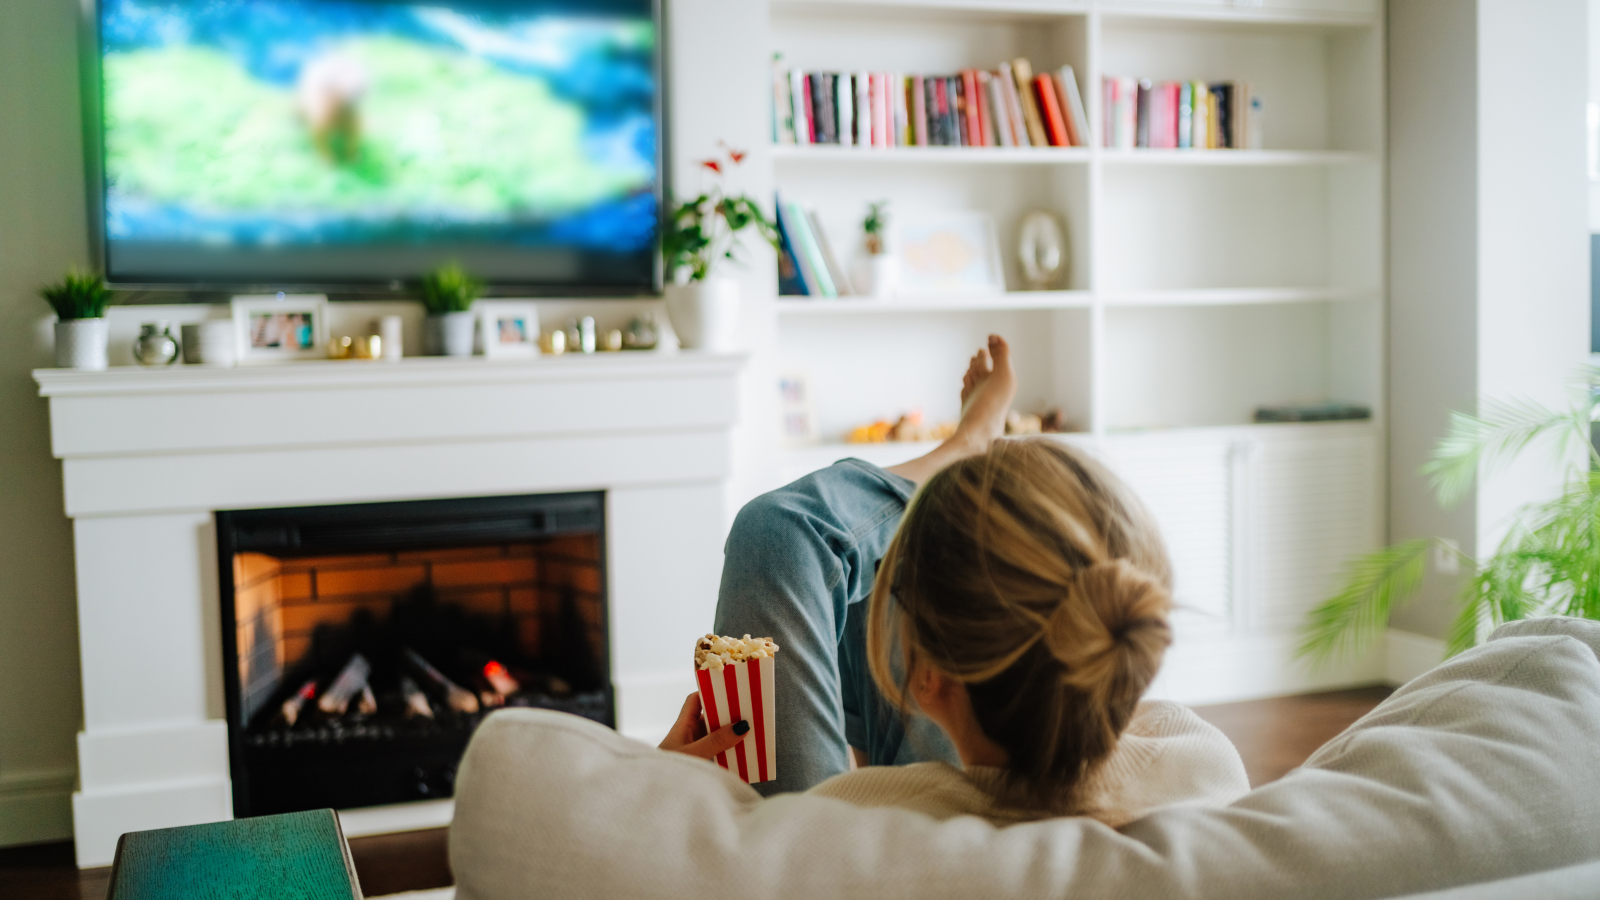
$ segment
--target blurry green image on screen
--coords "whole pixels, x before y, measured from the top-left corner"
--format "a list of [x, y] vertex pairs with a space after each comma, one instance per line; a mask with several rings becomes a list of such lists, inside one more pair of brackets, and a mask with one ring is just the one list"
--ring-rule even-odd
[[111, 279], [167, 281], [378, 281], [410, 277], [452, 259], [497, 281], [649, 287], [657, 210], [656, 28], [649, 2], [560, 3], [549, 0], [437, 0], [431, 4], [358, 0], [101, 0], [105, 246]]

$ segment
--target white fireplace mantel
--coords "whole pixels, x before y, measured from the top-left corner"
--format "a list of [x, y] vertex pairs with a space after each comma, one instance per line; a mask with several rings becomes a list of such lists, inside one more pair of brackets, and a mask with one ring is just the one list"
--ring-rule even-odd
[[712, 619], [720, 570], [738, 378], [744, 357], [684, 352], [569, 356], [514, 363], [420, 358], [399, 362], [311, 362], [230, 369], [189, 368], [35, 371], [41, 394], [50, 401], [53, 452], [63, 463], [66, 510], [74, 524], [85, 721], [79, 740], [80, 788], [72, 800], [79, 865], [109, 864], [121, 833], [232, 817], [223, 695], [216, 546], [212, 514], [216, 510], [586, 490], [605, 490], [611, 655], [620, 731], [646, 738], [663, 729], [692, 685], [685, 649]]

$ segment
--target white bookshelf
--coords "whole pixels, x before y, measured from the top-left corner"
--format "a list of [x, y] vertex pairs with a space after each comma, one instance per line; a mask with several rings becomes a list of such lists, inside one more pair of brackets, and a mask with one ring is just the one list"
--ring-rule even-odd
[[[837, 443], [850, 428], [917, 408], [932, 422], [957, 416], [960, 364], [989, 331], [1007, 335], [1018, 354], [1021, 411], [1060, 407], [1080, 431], [1065, 438], [1093, 448], [1136, 484], [1161, 520], [1178, 567], [1180, 603], [1191, 600], [1180, 630], [1200, 640], [1286, 634], [1331, 585], [1336, 562], [1381, 541], [1384, 308], [1384, 43], [1382, 3], [1375, 0], [771, 0], [770, 45], [787, 68], [943, 74], [1026, 56], [1038, 72], [1073, 65], [1095, 138], [1084, 148], [770, 147], [777, 190], [815, 210], [837, 253], [853, 258], [867, 201], [887, 199], [896, 218], [949, 210], [983, 210], [995, 220], [1006, 268], [1007, 292], [984, 296], [810, 299], [783, 297], [775, 304], [778, 365], [807, 375], [823, 444], [785, 452], [783, 472], [793, 477], [849, 454], [893, 464], [925, 450], [917, 445], [850, 446]], [[1106, 74], [1169, 80], [1245, 81], [1266, 102], [1265, 149], [1257, 151], [1110, 150], [1100, 147], [1100, 80]], [[1034, 208], [1055, 212], [1068, 226], [1072, 271], [1059, 291], [1025, 291], [1013, 250], [1020, 218]], [[1331, 400], [1371, 406], [1370, 422], [1296, 425], [1253, 425], [1258, 406]], [[1271, 693], [1271, 685], [1225, 687], [1218, 683], [1169, 695], [1216, 697]], [[1355, 677], [1330, 671], [1319, 684]]]

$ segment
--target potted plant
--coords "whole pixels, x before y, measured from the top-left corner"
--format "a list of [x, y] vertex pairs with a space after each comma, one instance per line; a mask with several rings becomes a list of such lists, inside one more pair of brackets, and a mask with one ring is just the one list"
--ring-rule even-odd
[[728, 169], [740, 164], [746, 153], [725, 148], [727, 160], [711, 159], [701, 161], [701, 167], [716, 179], [713, 189], [672, 207], [662, 227], [661, 242], [664, 271], [668, 282], [664, 291], [668, 315], [683, 348], [723, 351], [731, 348], [738, 316], [739, 292], [737, 282], [721, 275], [718, 268], [722, 260], [739, 261], [739, 233], [750, 227], [777, 249], [780, 243], [776, 226], [747, 195], [727, 195], [720, 181]]
[[1471, 647], [1496, 624], [1550, 613], [1600, 620], [1600, 593], [1596, 579], [1600, 566], [1600, 461], [1591, 437], [1591, 423], [1599, 412], [1595, 387], [1600, 384], [1600, 368], [1587, 372], [1586, 397], [1567, 411], [1552, 410], [1530, 401], [1485, 403], [1481, 416], [1453, 412], [1451, 427], [1424, 468], [1441, 506], [1452, 507], [1470, 493], [1480, 472], [1488, 473], [1537, 443], [1549, 444], [1566, 461], [1574, 440], [1587, 449], [1586, 468], [1572, 467], [1560, 496], [1522, 507], [1494, 555], [1478, 561], [1466, 556], [1453, 542], [1432, 536], [1394, 545], [1353, 560], [1341, 590], [1313, 610], [1302, 632], [1299, 655], [1320, 659], [1343, 653], [1358, 654], [1371, 647], [1386, 629], [1390, 613], [1410, 598], [1422, 582], [1430, 553], [1456, 558], [1470, 575], [1458, 596], [1460, 610], [1447, 640], [1450, 655]]
[[878, 297], [887, 297], [893, 295], [898, 286], [898, 259], [888, 252], [887, 240], [889, 220], [887, 200], [869, 203], [867, 215], [862, 222], [864, 257], [854, 280], [865, 292]]
[[469, 275], [456, 262], [440, 267], [425, 275], [420, 282], [419, 297], [428, 314], [425, 337], [429, 345], [428, 352], [452, 357], [471, 357], [474, 352], [476, 316], [471, 307], [481, 294], [483, 284]]
[[104, 370], [107, 366], [107, 321], [103, 315], [110, 299], [110, 293], [99, 276], [74, 269], [66, 274], [61, 282], [44, 286], [39, 291], [40, 296], [55, 310], [59, 320], [55, 323], [55, 362], [58, 367], [88, 370]]

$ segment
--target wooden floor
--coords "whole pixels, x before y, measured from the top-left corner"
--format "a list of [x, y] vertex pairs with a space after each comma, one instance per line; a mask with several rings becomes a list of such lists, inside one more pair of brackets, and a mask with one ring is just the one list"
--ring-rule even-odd
[[[1392, 691], [1378, 687], [1196, 708], [1198, 713], [1229, 736], [1241, 752], [1252, 787], [1275, 780], [1302, 763], [1314, 751], [1376, 705]], [[453, 883], [448, 867], [445, 829], [350, 839], [350, 846], [364, 893], [367, 897], [446, 886]], [[29, 847], [0, 849], [0, 900], [105, 900], [110, 869], [76, 870], [70, 841]]]

